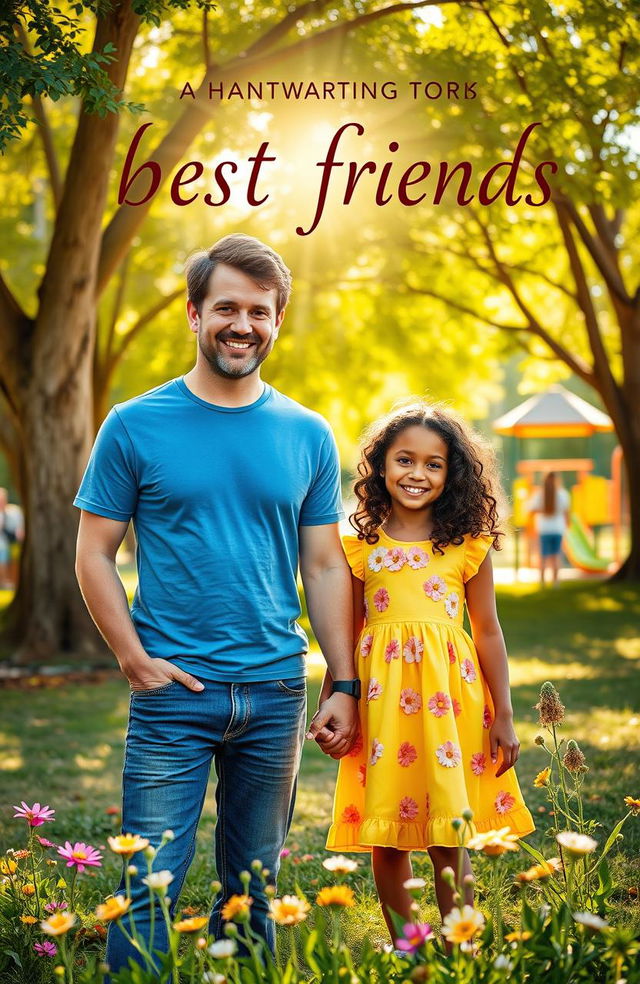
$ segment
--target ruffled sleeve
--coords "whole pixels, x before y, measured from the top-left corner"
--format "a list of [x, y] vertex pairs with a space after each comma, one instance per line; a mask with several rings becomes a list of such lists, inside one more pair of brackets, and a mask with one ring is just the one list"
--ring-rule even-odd
[[343, 548], [353, 575], [364, 582], [363, 541], [359, 540], [357, 536], [353, 535], [343, 535], [342, 540]]
[[465, 541], [465, 558], [463, 574], [463, 580], [465, 583], [477, 573], [482, 562], [485, 558], [493, 543], [493, 537], [485, 534], [476, 537], [468, 536]]

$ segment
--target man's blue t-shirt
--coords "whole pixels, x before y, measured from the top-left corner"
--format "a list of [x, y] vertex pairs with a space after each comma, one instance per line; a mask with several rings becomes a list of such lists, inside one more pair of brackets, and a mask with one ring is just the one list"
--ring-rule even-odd
[[74, 504], [84, 510], [119, 521], [133, 519], [137, 540], [138, 586], [130, 613], [147, 654], [167, 659], [199, 678], [223, 681], [258, 681], [302, 676], [308, 638], [297, 622], [300, 611], [296, 579], [298, 562], [298, 527], [335, 523], [342, 517], [338, 456], [331, 430], [324, 419], [267, 385], [259, 400], [247, 406], [230, 408], [212, 405], [195, 396], [180, 377], [112, 409], [101, 428]]

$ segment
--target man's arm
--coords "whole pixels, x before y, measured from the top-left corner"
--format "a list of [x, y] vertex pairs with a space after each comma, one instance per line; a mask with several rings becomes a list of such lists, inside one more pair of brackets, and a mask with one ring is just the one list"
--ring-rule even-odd
[[164, 685], [174, 679], [193, 690], [202, 690], [204, 685], [167, 660], [150, 658], [142, 645], [130, 615], [125, 589], [117, 571], [115, 560], [118, 549], [124, 537], [128, 523], [107, 518], [82, 510], [77, 540], [76, 563], [76, 575], [87, 607], [96, 625], [118, 661], [120, 668], [134, 690], [153, 689]]
[[[333, 680], [354, 680], [351, 575], [340, 540], [337, 523], [318, 526], [300, 526], [300, 567], [310, 620]], [[346, 754], [356, 737], [358, 724], [357, 701], [347, 694], [335, 693], [322, 702], [310, 725], [309, 734], [314, 739], [326, 725], [333, 734], [333, 738], [323, 742], [323, 750], [337, 757]]]

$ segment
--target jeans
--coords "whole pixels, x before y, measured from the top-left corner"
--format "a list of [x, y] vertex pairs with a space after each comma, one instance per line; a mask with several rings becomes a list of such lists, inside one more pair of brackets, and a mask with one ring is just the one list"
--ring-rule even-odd
[[[202, 810], [212, 759], [217, 773], [215, 847], [216, 873], [222, 886], [210, 917], [209, 932], [217, 938], [223, 935], [221, 909], [230, 895], [244, 893], [238, 874], [249, 869], [253, 860], [258, 858], [271, 873], [270, 880], [275, 881], [293, 810], [306, 718], [306, 687], [304, 678], [236, 684], [204, 681], [205, 691], [192, 692], [176, 681], [160, 688], [132, 693], [123, 772], [123, 832], [142, 835], [157, 847], [165, 830], [173, 830], [174, 838], [161, 849], [152, 870], [170, 870], [174, 877], [167, 890], [172, 915], [194, 852], [197, 826]], [[137, 932], [149, 940], [151, 911], [148, 890], [141, 880], [147, 874], [147, 862], [142, 853], [132, 859], [139, 873], [131, 878], [132, 909]], [[268, 902], [259, 878], [253, 873], [248, 893], [252, 896], [251, 925], [274, 949], [275, 933], [273, 922], [268, 916]], [[113, 972], [128, 964], [129, 957], [142, 964], [141, 957], [114, 923], [108, 933], [106, 960]], [[155, 908], [153, 950], [168, 951], [166, 927], [157, 903]], [[125, 889], [124, 870], [118, 893]], [[128, 915], [122, 921], [129, 932]]]

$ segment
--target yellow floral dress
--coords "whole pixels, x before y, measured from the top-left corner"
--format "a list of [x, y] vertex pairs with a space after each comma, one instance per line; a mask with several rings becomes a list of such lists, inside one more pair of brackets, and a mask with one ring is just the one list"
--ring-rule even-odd
[[340, 760], [332, 823], [326, 844], [329, 850], [363, 852], [378, 844], [403, 850], [424, 849], [433, 845], [455, 846], [458, 838], [450, 822], [470, 806], [476, 832], [505, 827], [522, 837], [535, 829], [531, 815], [524, 803], [513, 768], [496, 779], [496, 766], [490, 760], [489, 729], [493, 719], [493, 704], [472, 639], [463, 628], [465, 584], [478, 570], [492, 543], [491, 536], [465, 537], [463, 544], [446, 546], [443, 554], [434, 553], [430, 541], [407, 543], [396, 541], [380, 530], [379, 542], [372, 546], [354, 536], [344, 536], [343, 543], [353, 575], [364, 582], [365, 622], [356, 645], [356, 665], [363, 689], [360, 710], [361, 733], [349, 754]]

